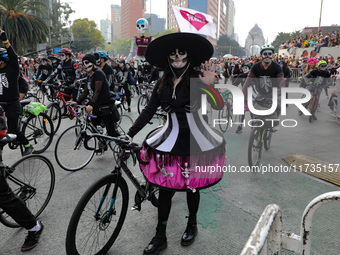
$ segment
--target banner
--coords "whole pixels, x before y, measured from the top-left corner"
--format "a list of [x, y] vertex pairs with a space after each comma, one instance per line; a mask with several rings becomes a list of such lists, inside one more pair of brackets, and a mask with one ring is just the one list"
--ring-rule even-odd
[[213, 17], [210, 15], [193, 10], [192, 9], [184, 8], [172, 5], [172, 8], [178, 25], [181, 32], [189, 32], [199, 34], [207, 35], [212, 37], [216, 39], [216, 27], [214, 23], [213, 22]]

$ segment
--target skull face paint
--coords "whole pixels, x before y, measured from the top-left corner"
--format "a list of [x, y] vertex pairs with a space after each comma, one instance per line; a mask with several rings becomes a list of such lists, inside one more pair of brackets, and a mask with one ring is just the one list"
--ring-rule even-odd
[[93, 67], [93, 63], [89, 62], [91, 61], [86, 60], [82, 62], [84, 63], [83, 64], [86, 72], [90, 72], [91, 71]]
[[67, 59], [66, 58], [66, 54], [62, 53], [60, 55], [60, 59], [63, 60]]
[[262, 60], [266, 63], [270, 63], [272, 61], [273, 57], [273, 52], [270, 50], [266, 50], [262, 52]]
[[46, 65], [47, 63], [44, 59], [41, 63], [42, 65]]
[[175, 68], [183, 68], [187, 63], [187, 52], [184, 50], [177, 49], [173, 51], [172, 51], [169, 56], [171, 66]]

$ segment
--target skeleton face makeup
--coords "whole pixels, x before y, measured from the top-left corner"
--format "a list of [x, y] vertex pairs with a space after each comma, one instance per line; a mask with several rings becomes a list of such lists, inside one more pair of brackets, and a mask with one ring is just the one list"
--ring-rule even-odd
[[90, 72], [91, 71], [93, 67], [93, 63], [89, 62], [91, 61], [85, 60], [83, 62], [84, 67], [86, 72]]
[[171, 52], [169, 56], [170, 62], [172, 66], [172, 67], [177, 68], [183, 68], [187, 63], [187, 52], [184, 50], [177, 49], [172, 52]]
[[62, 53], [60, 55], [60, 59], [63, 60], [67, 59], [66, 58], [66, 54]]
[[327, 69], [327, 65], [325, 64], [321, 64], [319, 67], [320, 70], [325, 71]]
[[270, 63], [272, 61], [273, 57], [273, 52], [270, 50], [266, 50], [262, 52], [262, 60], [266, 63]]
[[47, 62], [44, 60], [40, 63], [43, 65], [46, 65]]
[[247, 66], [243, 66], [242, 69], [243, 73], [248, 73], [249, 71], [249, 67]]

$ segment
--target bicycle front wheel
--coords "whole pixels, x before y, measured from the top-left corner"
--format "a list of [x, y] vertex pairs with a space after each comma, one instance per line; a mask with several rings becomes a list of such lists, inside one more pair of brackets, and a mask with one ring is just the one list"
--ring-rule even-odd
[[262, 134], [262, 130], [258, 128], [253, 128], [249, 139], [248, 148], [248, 162], [249, 166], [259, 166], [260, 164], [261, 157], [262, 151], [262, 142], [261, 138]]
[[[224, 134], [227, 130], [229, 125], [230, 117], [230, 110], [226, 104], [218, 113], [219, 123], [219, 127], [220, 129]], [[226, 123], [223, 122], [226, 121]]]
[[51, 102], [47, 107], [46, 114], [49, 116], [53, 123], [54, 130], [54, 134], [57, 132], [60, 126], [61, 122], [61, 111], [60, 106], [55, 102]]
[[34, 146], [34, 154], [39, 154], [45, 151], [49, 147], [52, 142], [54, 133], [54, 129], [52, 121], [46, 113], [42, 112], [37, 116], [31, 114], [24, 122], [22, 127], [22, 131], [25, 136], [28, 140], [30, 144]]
[[[17, 161], [12, 167], [14, 170], [12, 174], [8, 177], [8, 183], [13, 192], [20, 198], [21, 198], [26, 205], [35, 217], [38, 217], [46, 207], [52, 196], [55, 184], [55, 174], [53, 166], [47, 158], [41, 155], [31, 155]], [[10, 216], [3, 212], [0, 215], [0, 221], [5, 225], [12, 228], [21, 227], [20, 225], [13, 220]]]
[[147, 95], [142, 95], [138, 100], [137, 108], [139, 115], [141, 112], [147, 104], [148, 102], [148, 100]]
[[271, 142], [272, 135], [272, 131], [271, 129], [267, 129], [265, 130], [264, 139], [264, 146], [265, 150], [269, 150]]
[[[81, 198], [73, 213], [67, 229], [66, 246], [66, 254], [70, 255], [87, 254], [91, 255], [96, 254], [106, 254], [113, 244], [118, 236], [123, 225], [126, 216], [128, 205], [129, 194], [127, 185], [124, 179], [120, 177], [118, 182], [115, 174], [111, 174], [102, 178], [92, 185]], [[115, 186], [117, 189], [116, 196], [112, 196]]]
[[125, 135], [126, 133], [133, 124], [133, 121], [131, 117], [127, 115], [122, 115], [121, 114], [120, 119], [117, 123], [118, 125], [117, 129], [118, 131], [121, 135]]
[[58, 139], [56, 144], [55, 151], [55, 157], [57, 162], [60, 167], [68, 171], [76, 171], [81, 169], [85, 167], [92, 159], [94, 155], [97, 142], [96, 138], [91, 138], [87, 143], [91, 150], [86, 149], [84, 143], [84, 139], [80, 135], [81, 127], [80, 125], [76, 125], [70, 127], [63, 132]]

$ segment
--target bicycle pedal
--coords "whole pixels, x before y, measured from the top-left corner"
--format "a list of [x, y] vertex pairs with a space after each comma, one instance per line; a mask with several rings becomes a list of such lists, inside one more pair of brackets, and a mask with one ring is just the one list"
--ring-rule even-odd
[[131, 209], [133, 211], [137, 210], [140, 211], [141, 209], [141, 205], [139, 205], [135, 204]]

